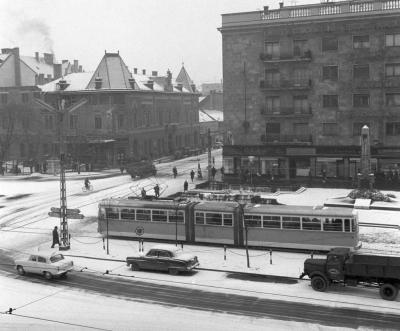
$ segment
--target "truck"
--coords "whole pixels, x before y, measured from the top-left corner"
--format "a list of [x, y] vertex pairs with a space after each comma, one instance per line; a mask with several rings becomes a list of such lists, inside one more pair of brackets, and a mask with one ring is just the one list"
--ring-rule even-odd
[[348, 248], [337, 247], [330, 250], [327, 254], [326, 259], [314, 258], [306, 259], [304, 263], [304, 272], [300, 275], [300, 279], [307, 275], [311, 280], [311, 285], [314, 290], [322, 292], [327, 291], [330, 285], [337, 283], [347, 286], [355, 286], [360, 285], [375, 286], [380, 288], [380, 295], [382, 299], [392, 301], [396, 299], [400, 288], [400, 257], [396, 256], [367, 254], [359, 251], [353, 251]]
[[132, 179], [144, 178], [150, 176], [155, 176], [157, 172], [156, 168], [153, 163], [153, 162], [146, 160], [142, 160], [144, 161], [130, 162], [126, 165], [126, 167], [127, 173], [130, 174]]

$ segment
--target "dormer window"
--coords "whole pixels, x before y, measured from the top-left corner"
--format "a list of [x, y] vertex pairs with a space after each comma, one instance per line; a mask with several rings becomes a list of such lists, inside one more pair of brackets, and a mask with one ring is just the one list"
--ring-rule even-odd
[[102, 78], [98, 77], [96, 77], [95, 80], [95, 89], [100, 89], [102, 86]]

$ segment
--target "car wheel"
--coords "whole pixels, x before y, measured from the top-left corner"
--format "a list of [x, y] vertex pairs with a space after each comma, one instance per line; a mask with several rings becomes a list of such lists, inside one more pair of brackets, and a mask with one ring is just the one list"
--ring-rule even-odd
[[169, 271], [169, 274], [174, 275], [178, 275], [179, 274], [179, 270], [174, 268], [171, 268], [167, 271]]
[[395, 285], [388, 283], [384, 283], [386, 284], [381, 285], [380, 290], [380, 295], [382, 299], [391, 301], [395, 300], [398, 294], [399, 289]]
[[18, 266], [17, 269], [18, 274], [20, 275], [24, 275], [25, 273], [24, 268], [22, 266]]
[[44, 276], [47, 280], [51, 280], [53, 277], [53, 275], [49, 272], [44, 272]]
[[313, 289], [317, 291], [324, 292], [327, 290], [328, 284], [326, 280], [326, 279], [321, 276], [313, 276], [311, 280], [311, 285]]
[[131, 270], [135, 271], [139, 271], [140, 269], [140, 268], [137, 264], [133, 263], [131, 265]]

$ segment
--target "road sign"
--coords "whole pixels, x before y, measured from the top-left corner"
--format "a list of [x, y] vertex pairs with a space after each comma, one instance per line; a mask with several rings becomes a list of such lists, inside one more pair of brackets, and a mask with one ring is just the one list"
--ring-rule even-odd
[[60, 218], [61, 217], [61, 213], [59, 212], [52, 212], [54, 211], [50, 212], [47, 214], [51, 217], [56, 217]]
[[[80, 210], [78, 209], [66, 209], [67, 216], [68, 215], [79, 214], [80, 212]], [[58, 213], [62, 212], [61, 211], [61, 209], [56, 207], [52, 207], [51, 210], [51, 212]]]
[[[69, 219], [83, 219], [84, 217], [84, 215], [80, 214], [68, 214], [65, 216]], [[60, 218], [61, 217], [61, 213], [59, 212], [52, 212], [54, 211], [50, 212], [47, 214], [51, 217], [56, 217]]]
[[138, 236], [142, 236], [144, 233], [144, 228], [140, 226], [138, 226], [137, 228], [136, 226], [135, 232]]

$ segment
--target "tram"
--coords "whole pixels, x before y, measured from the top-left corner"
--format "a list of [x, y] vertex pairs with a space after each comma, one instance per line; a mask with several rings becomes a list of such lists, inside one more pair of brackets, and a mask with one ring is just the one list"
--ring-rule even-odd
[[357, 214], [348, 208], [326, 207], [313, 207], [284, 205], [254, 204], [250, 203], [242, 204], [231, 201], [197, 201], [183, 200], [178, 203], [173, 200], [147, 200], [118, 198], [104, 200], [99, 203], [98, 232], [116, 237], [137, 238], [135, 230], [139, 227], [144, 230], [141, 238], [184, 241], [190, 243], [204, 243], [227, 244], [243, 248], [247, 240], [248, 245], [257, 247], [276, 248], [322, 251], [327, 251], [334, 247], [347, 247], [355, 250], [360, 247], [359, 242], [358, 221]]

